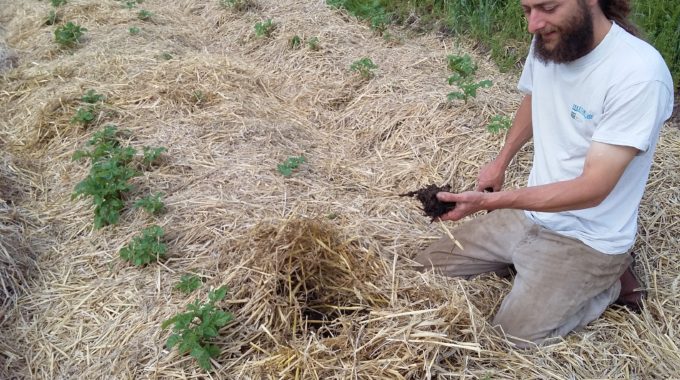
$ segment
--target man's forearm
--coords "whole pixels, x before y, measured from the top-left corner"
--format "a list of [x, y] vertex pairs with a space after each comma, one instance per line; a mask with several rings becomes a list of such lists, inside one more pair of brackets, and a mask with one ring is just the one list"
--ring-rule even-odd
[[506, 167], [508, 166], [512, 159], [516, 154], [533, 136], [532, 128], [531, 95], [526, 95], [523, 99], [516, 113], [512, 126], [509, 131], [504, 146], [496, 159]]

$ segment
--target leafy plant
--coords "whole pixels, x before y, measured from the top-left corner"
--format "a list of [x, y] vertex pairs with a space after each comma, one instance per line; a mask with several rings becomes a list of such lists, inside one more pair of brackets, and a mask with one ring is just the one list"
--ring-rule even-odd
[[51, 5], [54, 7], [58, 7], [67, 3], [67, 0], [51, 0]]
[[374, 75], [374, 71], [378, 66], [372, 62], [370, 58], [365, 57], [352, 63], [349, 69], [354, 72], [358, 72], [362, 78], [367, 79], [371, 79]]
[[119, 253], [121, 258], [132, 263], [133, 265], [138, 266], [145, 265], [164, 257], [167, 250], [166, 245], [160, 241], [164, 233], [163, 229], [157, 225], [153, 225], [142, 230], [140, 234], [135, 237], [128, 245], [122, 248]]
[[140, 33], [140, 28], [133, 26], [128, 29], [130, 35], [136, 35]]
[[165, 206], [164, 202], [162, 200], [163, 193], [160, 192], [153, 195], [150, 195], [140, 199], [134, 204], [134, 208], [142, 208], [148, 213], [153, 215], [159, 213], [164, 210]]
[[320, 46], [318, 37], [312, 37], [306, 42], [310, 50], [316, 51], [320, 50]]
[[289, 43], [290, 47], [294, 49], [298, 49], [301, 46], [302, 42], [301, 38], [297, 35], [294, 35], [294, 36], [290, 38]]
[[487, 130], [492, 133], [498, 133], [503, 130], [508, 130], [511, 126], [511, 120], [509, 117], [501, 115], [497, 115], [491, 118], [491, 123], [487, 125]]
[[144, 165], [149, 166], [155, 163], [160, 157], [162, 153], [168, 150], [164, 147], [158, 147], [154, 148], [148, 147], [143, 147], [143, 161]]
[[129, 0], [125, 1], [125, 6], [129, 9], [131, 9], [137, 6], [137, 1], [133, 0]]
[[90, 89], [81, 97], [81, 101], [85, 103], [94, 104], [99, 102], [103, 100], [104, 96], [100, 94], [97, 94], [95, 90], [91, 89]]
[[477, 89], [481, 88], [492, 87], [492, 81], [488, 80], [484, 80], [477, 82], [475, 81], [474, 76], [477, 70], [477, 66], [468, 55], [461, 56], [448, 55], [447, 60], [447, 66], [453, 73], [448, 79], [448, 83], [451, 85], [456, 85], [459, 89], [448, 94], [448, 100], [458, 99], [463, 100], [467, 103], [470, 97], [476, 97], [477, 93]]
[[117, 139], [118, 130], [114, 125], [106, 126], [102, 131], [95, 133], [87, 145], [93, 148], [88, 151], [77, 150], [73, 156], [73, 160], [80, 160], [88, 157], [91, 161], [90, 172], [86, 178], [76, 185], [72, 198], [76, 198], [80, 196], [91, 196], [95, 209], [94, 227], [98, 229], [104, 226], [117, 223], [120, 213], [124, 206], [123, 194], [131, 190], [132, 186], [127, 181], [139, 174], [128, 165], [132, 160], [136, 152], [133, 148], [129, 147], [122, 148]]
[[137, 14], [138, 19], [145, 21], [149, 20], [152, 16], [153, 15], [150, 11], [142, 9]]
[[62, 26], [57, 28], [54, 33], [56, 42], [63, 47], [72, 47], [79, 43], [82, 36], [87, 29], [80, 26], [69, 21], [68, 23]]
[[171, 60], [173, 57], [171, 53], [167, 52], [164, 52], [160, 54], [160, 58], [164, 60]]
[[255, 3], [251, 0], [219, 0], [219, 3], [224, 7], [232, 8], [233, 9], [237, 11], [245, 11], [249, 9], [250, 8], [254, 7]]
[[287, 158], [284, 162], [277, 165], [277, 169], [279, 173], [280, 173], [285, 177], [291, 177], [293, 170], [297, 169], [300, 165], [305, 162], [305, 156], [300, 156], [298, 157], [291, 157]]
[[199, 276], [188, 274], [186, 274], [181, 276], [179, 283], [175, 285], [174, 289], [178, 290], [183, 293], [187, 294], [192, 292], [197, 289], [202, 285], [202, 280]]
[[71, 118], [70, 123], [80, 123], [83, 125], [87, 125], [95, 119], [95, 110], [94, 106], [90, 106], [78, 108], [75, 115]]
[[215, 303], [224, 299], [228, 291], [228, 287], [224, 286], [208, 293], [208, 303], [201, 303], [197, 300], [187, 306], [187, 311], [176, 315], [162, 323], [161, 327], [165, 329], [172, 325], [173, 334], [167, 339], [166, 348], [171, 349], [177, 345], [180, 354], [188, 353], [197, 360], [200, 367], [208, 372], [213, 368], [210, 359], [218, 357], [220, 353], [220, 348], [209, 342], [218, 335], [219, 329], [233, 320], [232, 314], [217, 308]]
[[51, 9], [48, 14], [48, 16], [44, 24], [47, 25], [52, 25], [56, 24], [59, 20], [59, 16], [57, 12], [55, 10]]
[[254, 29], [255, 27], [255, 33], [257, 37], [271, 37], [272, 34], [276, 28], [276, 24], [272, 22], [272, 19], [268, 19], [264, 21], [256, 23]]

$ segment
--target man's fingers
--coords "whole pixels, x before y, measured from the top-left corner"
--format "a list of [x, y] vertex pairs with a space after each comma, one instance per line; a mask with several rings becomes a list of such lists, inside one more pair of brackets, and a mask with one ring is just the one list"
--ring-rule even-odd
[[436, 196], [439, 201], [446, 202], [456, 202], [457, 198], [456, 194], [451, 193], [447, 192], [438, 192]]

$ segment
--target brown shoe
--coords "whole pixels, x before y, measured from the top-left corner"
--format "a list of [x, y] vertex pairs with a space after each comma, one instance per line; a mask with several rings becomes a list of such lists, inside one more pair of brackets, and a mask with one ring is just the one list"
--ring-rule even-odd
[[642, 311], [643, 304], [643, 300], [646, 296], [646, 291], [640, 289], [640, 283], [635, 276], [632, 270], [632, 265], [628, 267], [620, 278], [621, 284], [621, 289], [619, 297], [613, 304], [623, 306], [634, 312], [639, 313]]

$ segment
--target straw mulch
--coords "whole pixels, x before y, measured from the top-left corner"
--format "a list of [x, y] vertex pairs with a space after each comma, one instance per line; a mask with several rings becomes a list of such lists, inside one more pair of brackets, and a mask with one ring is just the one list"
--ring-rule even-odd
[[[465, 43], [434, 35], [412, 37], [407, 30], [393, 30], [389, 41], [353, 18], [318, 1], [255, 1], [244, 11], [223, 8], [214, 0], [145, 1], [130, 11], [119, 1], [72, 0], [58, 10], [63, 22], [72, 21], [88, 29], [79, 48], [61, 51], [53, 40], [53, 26], [44, 26], [50, 2], [0, 2], [1, 36], [19, 58], [17, 67], [0, 72], [0, 135], [3, 152], [0, 174], [0, 267], [1, 273], [0, 378], [185, 378], [205, 376], [193, 359], [163, 347], [170, 333], [159, 326], [196, 299], [205, 300], [209, 290], [226, 284], [231, 290], [220, 306], [234, 314], [234, 321], [220, 330], [214, 378], [609, 378], [671, 378], [680, 376], [678, 267], [680, 131], [670, 125], [664, 128], [640, 215], [637, 268], [650, 294], [643, 314], [612, 308], [590, 326], [553, 346], [528, 351], [512, 350], [487, 324], [511, 282], [488, 275], [467, 282], [418, 272], [411, 258], [424, 246], [456, 226], [429, 222], [415, 202], [397, 195], [433, 183], [461, 190], [472, 188], [478, 169], [500, 149], [504, 136], [487, 133], [484, 127], [495, 114], [511, 116], [521, 99], [515, 88], [516, 74], [499, 74], [486, 57], [473, 53]], [[163, 163], [131, 181], [136, 187], [127, 197], [128, 204], [147, 194], [162, 191], [168, 211], [156, 218], [127, 206], [118, 225], [93, 230], [91, 201], [71, 198], [74, 186], [87, 175], [88, 165], [70, 158], [98, 130], [110, 122], [130, 131], [125, 145], [168, 147]], [[495, 82], [468, 103], [446, 101], [446, 55], [470, 53], [480, 66], [478, 76]], [[154, 223], [166, 229], [167, 261], [136, 269], [118, 258], [118, 251], [142, 229]], [[91, 88], [107, 97], [91, 127], [68, 122], [80, 105], [79, 97]], [[532, 153], [529, 145], [518, 156], [508, 174], [507, 187], [521, 186], [525, 182]], [[369, 56], [379, 67], [374, 78], [366, 81], [348, 69], [352, 62]], [[187, 297], [174, 289], [182, 274], [201, 275], [205, 285]], [[307, 159], [288, 179], [277, 172], [276, 165], [299, 154]], [[271, 38], [256, 38], [253, 25], [270, 18], [278, 25]], [[150, 21], [140, 21], [135, 14], [143, 7], [154, 13]], [[292, 50], [288, 40], [297, 34], [304, 46]], [[303, 43], [318, 36], [319, 51]], [[141, 29], [137, 36], [127, 32], [132, 25]]]

